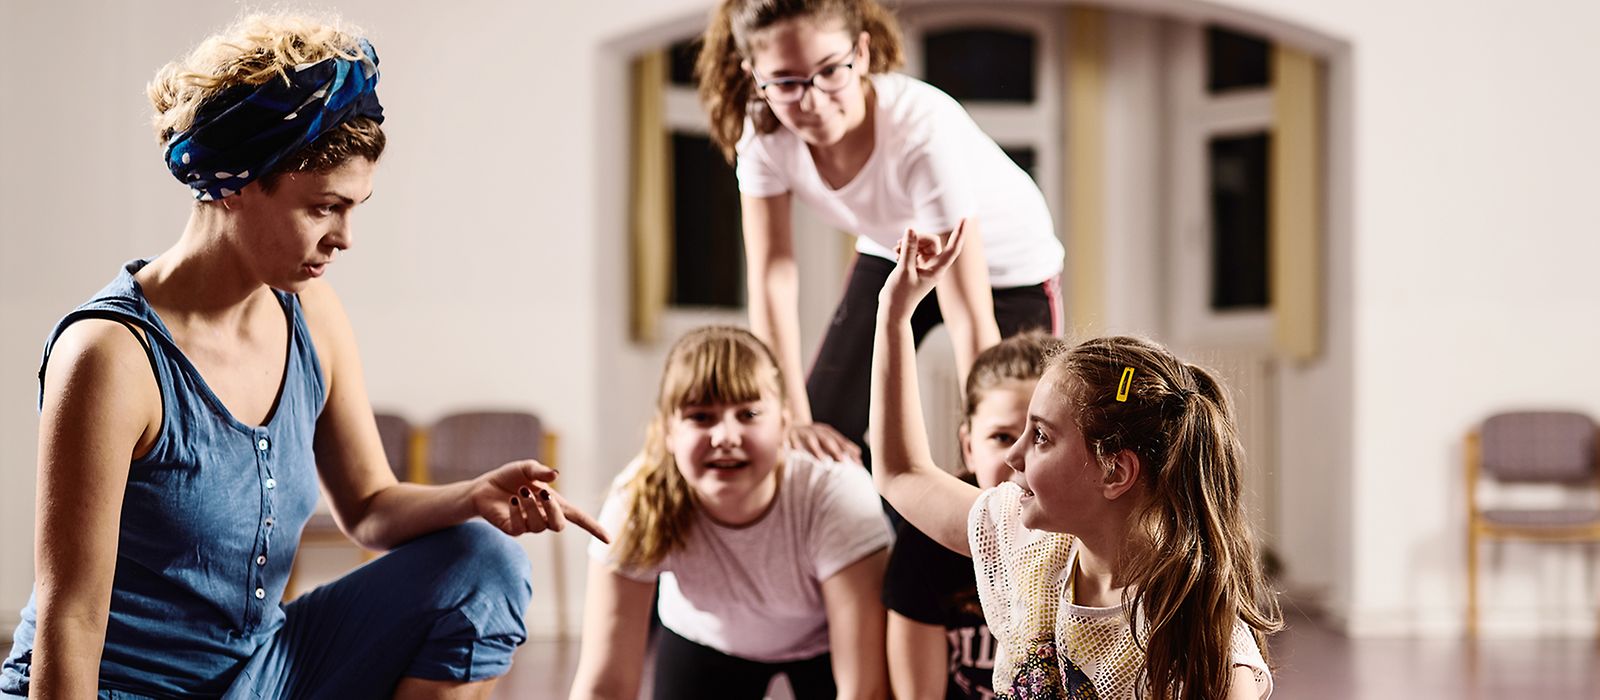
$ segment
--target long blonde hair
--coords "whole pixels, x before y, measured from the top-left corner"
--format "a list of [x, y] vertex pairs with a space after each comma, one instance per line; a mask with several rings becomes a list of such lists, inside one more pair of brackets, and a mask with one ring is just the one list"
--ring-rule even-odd
[[1141, 338], [1109, 337], [1087, 341], [1052, 359], [1050, 369], [1062, 368], [1067, 376], [1056, 389], [1066, 392], [1078, 409], [1078, 425], [1090, 450], [1107, 469], [1120, 451], [1129, 449], [1143, 461], [1142, 479], [1148, 496], [1134, 515], [1123, 557], [1124, 603], [1132, 613], [1131, 625], [1146, 650], [1143, 696], [1167, 700], [1182, 698], [1224, 698], [1232, 677], [1231, 640], [1237, 621], [1244, 620], [1266, 659], [1266, 635], [1282, 628], [1281, 611], [1259, 564], [1255, 539], [1241, 503], [1243, 452], [1226, 388], [1211, 372], [1173, 356], [1165, 347]]
[[735, 148], [741, 136], [747, 114], [751, 119], [758, 134], [769, 134], [780, 125], [767, 103], [756, 95], [753, 80], [740, 64], [751, 56], [752, 35], [783, 21], [796, 18], [808, 18], [814, 21], [837, 20], [852, 39], [864, 32], [868, 33], [871, 56], [868, 73], [885, 73], [903, 65], [903, 50], [898, 26], [892, 14], [875, 0], [723, 0], [702, 37], [695, 70], [701, 102], [710, 119], [710, 137], [731, 164], [736, 160]]
[[637, 470], [623, 488], [628, 519], [616, 542], [618, 563], [625, 569], [650, 568], [687, 541], [692, 526], [694, 502], [692, 493], [666, 443], [668, 425], [682, 406], [737, 403], [773, 398], [785, 406], [784, 383], [775, 356], [757, 337], [742, 328], [729, 326], [708, 326], [689, 332], [679, 339], [669, 353], [659, 389], [656, 413], [649, 427]]

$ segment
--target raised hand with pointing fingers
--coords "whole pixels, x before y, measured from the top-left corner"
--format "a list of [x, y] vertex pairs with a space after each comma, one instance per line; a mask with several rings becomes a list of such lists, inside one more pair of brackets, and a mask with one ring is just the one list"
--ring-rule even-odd
[[910, 318], [920, 301], [932, 290], [961, 253], [968, 220], [962, 219], [951, 234], [945, 237], [920, 234], [909, 228], [896, 246], [897, 262], [885, 283], [879, 296], [880, 312], [897, 321]]

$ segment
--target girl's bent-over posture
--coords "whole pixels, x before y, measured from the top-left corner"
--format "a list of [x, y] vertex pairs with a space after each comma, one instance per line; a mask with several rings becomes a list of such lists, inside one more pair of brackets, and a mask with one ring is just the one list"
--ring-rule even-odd
[[[746, 254], [750, 327], [774, 352], [787, 379], [792, 439], [799, 448], [840, 459], [859, 454], [867, 424], [869, 375], [877, 294], [894, 265], [893, 245], [906, 228], [947, 235], [963, 218], [983, 224], [932, 299], [918, 306], [911, 322], [916, 343], [941, 322], [950, 331], [961, 380], [978, 351], [1025, 329], [1055, 329], [1063, 255], [1046, 203], [1038, 187], [969, 116], [959, 103], [933, 86], [897, 72], [903, 53], [896, 20], [877, 0], [723, 0], [706, 32], [697, 67], [701, 98], [711, 122], [711, 138], [737, 167]], [[808, 377], [801, 366], [797, 303], [800, 285], [791, 232], [791, 207], [798, 199], [835, 228], [857, 234], [856, 261]]]

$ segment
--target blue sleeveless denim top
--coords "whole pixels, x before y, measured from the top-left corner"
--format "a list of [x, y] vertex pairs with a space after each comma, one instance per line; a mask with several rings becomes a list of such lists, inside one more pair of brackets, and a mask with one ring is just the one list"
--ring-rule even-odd
[[[274, 290], [290, 328], [285, 371], [277, 400], [264, 427], [243, 424], [231, 415], [176, 344], [132, 277], [149, 261], [134, 260], [108, 286], [57, 324], [46, 344], [40, 370], [41, 388], [52, 345], [67, 325], [84, 318], [111, 318], [140, 328], [160, 389], [163, 409], [159, 436], [147, 455], [131, 463], [122, 509], [108, 624], [100, 671], [100, 687], [157, 696], [189, 697], [222, 695], [247, 659], [285, 622], [281, 600], [302, 530], [318, 499], [318, 481], [312, 448], [315, 426], [325, 401], [324, 377], [296, 296]], [[0, 691], [24, 693], [36, 623], [35, 603], [31, 596], [14, 636], [14, 647], [0, 674]], [[71, 537], [70, 532], [40, 533], [40, 537]]]

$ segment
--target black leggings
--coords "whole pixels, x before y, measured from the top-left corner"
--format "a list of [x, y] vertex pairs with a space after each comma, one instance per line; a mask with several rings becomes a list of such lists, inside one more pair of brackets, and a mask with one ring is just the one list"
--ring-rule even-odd
[[715, 697], [731, 700], [762, 700], [774, 674], [785, 673], [797, 700], [832, 700], [838, 694], [831, 666], [831, 655], [827, 653], [805, 660], [776, 663], [759, 662], [732, 656], [688, 640], [662, 626], [656, 641], [653, 692], [653, 700], [683, 700]]
[[[896, 263], [876, 256], [859, 254], [843, 294], [820, 347], [807, 382], [813, 421], [830, 425], [862, 448], [864, 464], [872, 465], [864, 442], [869, 414], [871, 358], [876, 328], [878, 295]], [[1029, 330], [1042, 330], [1058, 335], [1056, 306], [1060, 300], [1056, 280], [1051, 280], [1038, 285], [992, 290], [994, 314], [1001, 336], [1008, 337]], [[914, 341], [918, 347], [927, 334], [943, 321], [935, 294], [929, 294], [915, 310], [911, 319]]]

